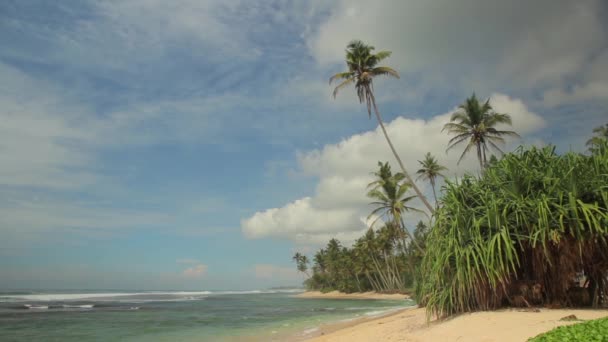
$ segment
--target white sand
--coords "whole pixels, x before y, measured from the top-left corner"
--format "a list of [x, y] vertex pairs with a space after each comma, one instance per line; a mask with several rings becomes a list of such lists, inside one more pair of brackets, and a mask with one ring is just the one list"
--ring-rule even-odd
[[480, 312], [460, 315], [441, 322], [434, 321], [427, 323], [424, 309], [405, 309], [389, 316], [362, 322], [356, 322], [350, 326], [339, 326], [338, 330], [330, 325], [319, 328], [322, 335], [310, 340], [315, 342], [334, 341], [354, 342], [363, 341], [468, 341], [472, 342], [511, 341], [521, 342], [561, 325], [573, 324], [578, 322], [560, 321], [560, 318], [574, 314], [580, 319], [586, 320], [599, 318], [608, 316], [608, 310], [596, 310], [566, 309], [553, 310], [543, 309], [539, 312], [528, 312], [512, 309], [489, 312]]

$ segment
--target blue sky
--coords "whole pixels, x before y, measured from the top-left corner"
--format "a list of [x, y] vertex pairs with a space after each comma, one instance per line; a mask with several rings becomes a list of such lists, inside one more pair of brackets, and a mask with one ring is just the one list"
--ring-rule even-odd
[[406, 166], [413, 170], [426, 151], [434, 152], [455, 177], [476, 166], [472, 157], [456, 167], [457, 153], [444, 154], [448, 138], [439, 131], [455, 107], [474, 91], [482, 98], [490, 97], [497, 110], [510, 113], [523, 140], [509, 143], [506, 150], [521, 144], [556, 144], [560, 150], [582, 151], [592, 128], [607, 122], [608, 86], [608, 6], [602, 0], [564, 1], [460, 1], [337, 1], [146, 1], [8, 1], [0, 3], [0, 265], [0, 288], [243, 289], [298, 284], [301, 280], [290, 260], [296, 250], [309, 253], [332, 236], [348, 243], [364, 230], [368, 207], [364, 189], [378, 160], [393, 161], [376, 127], [350, 90], [333, 100], [327, 78], [344, 68], [342, 59], [347, 42], [356, 37], [394, 54], [386, 63], [401, 72], [401, 80], [378, 80], [376, 87], [380, 108]]

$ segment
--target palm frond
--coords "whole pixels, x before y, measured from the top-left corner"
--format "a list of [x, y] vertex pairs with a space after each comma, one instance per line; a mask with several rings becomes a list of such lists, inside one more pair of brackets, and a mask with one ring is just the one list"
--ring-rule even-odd
[[459, 158], [457, 162], [457, 164], [460, 164], [461, 161], [464, 157], [469, 151], [474, 145], [475, 147], [475, 142], [472, 140], [471, 140], [464, 150], [460, 157]]
[[446, 153], [459, 144], [465, 141], [470, 139], [470, 140], [473, 144], [474, 142], [471, 138], [471, 135], [469, 134], [464, 135], [464, 134], [456, 141], [451, 142], [455, 139], [453, 139], [449, 140], [451, 141], [447, 148], [446, 151]]
[[371, 70], [371, 74], [375, 76], [380, 75], [390, 76], [399, 79], [400, 77], [398, 72], [393, 69], [389, 67], [383, 66], [379, 66], [381, 67], [376, 67]]
[[350, 79], [354, 77], [354, 73], [349, 71], [348, 72], [344, 72], [338, 73], [330, 77], [329, 82], [330, 85], [335, 81], [339, 79]]
[[448, 130], [448, 133], [452, 134], [456, 133], [457, 134], [468, 132], [470, 132], [470, 128], [463, 124], [459, 123], [446, 123], [441, 131]]
[[504, 153], [501, 148], [498, 147], [494, 142], [490, 141], [487, 142], [491, 145], [491, 146], [502, 154], [504, 154]]
[[336, 97], [338, 92], [342, 89], [354, 83], [357, 80], [353, 77], [350, 78], [345, 80], [334, 88], [333, 95], [334, 99]]
[[378, 51], [375, 55], [376, 61], [379, 62], [391, 56], [392, 52], [390, 51]]

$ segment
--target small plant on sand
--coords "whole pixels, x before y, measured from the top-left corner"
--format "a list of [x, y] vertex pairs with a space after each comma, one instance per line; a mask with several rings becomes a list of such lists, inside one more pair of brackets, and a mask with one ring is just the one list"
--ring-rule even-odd
[[546, 333], [544, 333], [528, 340], [530, 342], [561, 342], [565, 341], [572, 342], [604, 342], [608, 341], [608, 318], [599, 319], [572, 325], [558, 327]]

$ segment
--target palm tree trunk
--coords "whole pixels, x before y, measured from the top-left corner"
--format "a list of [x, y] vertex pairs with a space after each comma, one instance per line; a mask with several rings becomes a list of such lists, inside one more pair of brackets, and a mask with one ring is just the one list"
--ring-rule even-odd
[[484, 166], [487, 166], [486, 150], [486, 147], [484, 144], [484, 147], [482, 151], [483, 151], [483, 162]]
[[435, 210], [439, 209], [438, 208], [437, 196], [436, 195], [435, 182], [434, 178], [430, 178], [430, 183], [432, 187], [433, 194], [435, 202]]
[[390, 285], [386, 277], [383, 273], [379, 263], [374, 257], [372, 254], [371, 258], [373, 262], [376, 269], [376, 273], [377, 273], [383, 285], [385, 291], [389, 289], [390, 287]]
[[374, 278], [370, 275], [368, 269], [367, 271], [366, 269], [365, 274], [369, 282], [374, 290], [374, 291], [379, 292], [380, 288]]
[[477, 147], [477, 154], [480, 166], [481, 171], [483, 171], [483, 160], [481, 146], [479, 142], [476, 143]]
[[419, 189], [409, 174], [406, 170], [391, 141], [388, 135], [375, 101], [375, 97], [371, 89], [368, 89], [374, 109], [377, 120], [382, 130], [387, 142], [403, 173], [411, 185], [418, 197], [424, 204], [432, 215], [434, 212], [434, 210], [426, 198]]
[[383, 292], [383, 286], [381, 281], [377, 273], [378, 272], [374, 272], [373, 274], [372, 272], [372, 276], [376, 284], [377, 290], [376, 288], [376, 292]]
[[403, 219], [400, 216], [399, 220], [400, 218], [401, 225], [403, 230], [414, 244], [423, 254], [425, 252], [414, 238], [409, 232], [405, 226]]
[[385, 252], [383, 252], [386, 268], [387, 266], [387, 274], [389, 278], [391, 287], [389, 290], [392, 291], [396, 289], [398, 289], [398, 278], [396, 272], [395, 274], [394, 266], [393, 268], [389, 259], [390, 256]]
[[396, 262], [396, 256], [392, 255], [391, 258], [393, 270], [393, 274], [395, 275], [397, 289], [399, 290], [403, 290], [404, 288], [404, 284], [402, 279], [400, 276], [399, 268]]
[[354, 272], [355, 274], [356, 283], [358, 291], [358, 292], [362, 292], [362, 289], [361, 289], [359, 276], [357, 272]]

